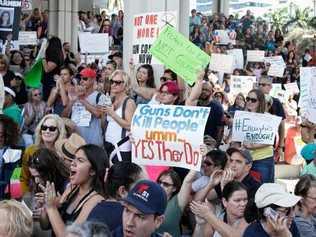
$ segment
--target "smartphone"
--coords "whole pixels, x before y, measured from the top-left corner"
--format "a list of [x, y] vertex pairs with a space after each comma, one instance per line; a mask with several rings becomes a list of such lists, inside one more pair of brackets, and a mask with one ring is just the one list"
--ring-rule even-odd
[[275, 222], [278, 217], [278, 213], [270, 207], [266, 207], [268, 208], [264, 208], [264, 213], [263, 213], [265, 217], [269, 217], [273, 220], [274, 220]]

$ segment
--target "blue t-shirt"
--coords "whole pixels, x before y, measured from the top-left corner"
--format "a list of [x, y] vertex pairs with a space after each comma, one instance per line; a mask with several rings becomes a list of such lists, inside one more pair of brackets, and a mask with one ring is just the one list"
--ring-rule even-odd
[[90, 213], [87, 219], [87, 221], [95, 221], [107, 224], [111, 232], [112, 231], [122, 225], [122, 219], [123, 207], [120, 202], [102, 201], [96, 205]]
[[[269, 237], [269, 236], [263, 228], [260, 222], [258, 221], [256, 221], [248, 226], [245, 231], [243, 235], [243, 237]], [[292, 237], [300, 237], [300, 235], [297, 227], [295, 222], [293, 221], [290, 228], [290, 231], [292, 235]]]

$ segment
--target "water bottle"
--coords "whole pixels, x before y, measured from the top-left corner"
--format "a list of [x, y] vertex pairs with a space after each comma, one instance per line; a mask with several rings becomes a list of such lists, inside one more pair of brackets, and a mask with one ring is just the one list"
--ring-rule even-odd
[[98, 104], [102, 106], [112, 106], [112, 100], [109, 94], [109, 92], [108, 94], [107, 92], [105, 96], [101, 96], [100, 100]]

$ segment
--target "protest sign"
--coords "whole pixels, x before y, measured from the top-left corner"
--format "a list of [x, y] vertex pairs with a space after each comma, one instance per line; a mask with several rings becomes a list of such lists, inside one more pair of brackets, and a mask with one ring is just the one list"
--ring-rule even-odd
[[132, 162], [143, 165], [157, 165], [179, 167], [191, 169], [199, 171], [201, 166], [202, 157], [200, 153], [200, 145], [203, 144], [203, 136], [206, 123], [210, 110], [211, 109], [206, 107], [184, 106], [162, 105], [158, 105], [140, 104], [137, 108], [132, 119], [131, 132], [135, 141], [132, 147]]
[[256, 77], [254, 76], [238, 76], [232, 75], [231, 77], [231, 81], [230, 92], [231, 94], [236, 96], [239, 93], [241, 93], [246, 96], [250, 90], [254, 88], [254, 84], [256, 83]]
[[292, 82], [294, 83], [288, 83], [284, 84], [284, 87], [286, 91], [287, 91], [289, 95], [292, 95], [299, 94], [300, 91], [299, 90], [298, 86], [296, 82]]
[[20, 31], [19, 34], [19, 39], [18, 37], [19, 45], [37, 45], [37, 32], [35, 31]]
[[90, 54], [89, 53], [93, 54], [94, 53], [105, 53], [109, 51], [109, 39], [108, 34], [102, 33], [98, 33], [82, 32], [84, 33], [79, 33], [79, 37], [80, 49], [81, 49], [80, 53], [84, 54], [86, 53]]
[[248, 143], [273, 145], [275, 137], [278, 132], [278, 128], [282, 118], [274, 115], [262, 113], [256, 113], [244, 111], [236, 111], [234, 116], [232, 132], [232, 141], [246, 142]]
[[20, 26], [21, 6], [21, 0], [15, 0], [9, 1], [11, 0], [8, 0], [4, 1], [0, 1], [0, 38], [4, 41], [6, 40], [8, 35], [12, 33], [12, 40], [18, 40], [18, 35]]
[[32, 0], [22, 0], [22, 10], [27, 10], [31, 11], [33, 9], [32, 6]]
[[266, 64], [271, 64], [269, 65], [273, 64], [284, 65], [284, 66], [286, 65], [284, 61], [282, 56], [273, 56], [271, 57], [266, 57], [265, 56], [264, 61]]
[[244, 65], [244, 58], [242, 49], [233, 49], [231, 50], [227, 50], [227, 52], [229, 55], [233, 55], [234, 59], [233, 69], [243, 69]]
[[162, 63], [152, 57], [151, 53], [149, 51], [152, 45], [158, 37], [160, 32], [167, 22], [174, 27], [177, 28], [177, 13], [174, 11], [167, 12], [155, 12], [139, 14], [134, 16], [133, 23], [133, 62], [136, 64], [160, 64]]
[[232, 73], [233, 71], [233, 69], [234, 59], [232, 55], [220, 54], [215, 54], [215, 53], [211, 55], [211, 58], [209, 66], [210, 70], [219, 72], [228, 73]]
[[269, 96], [275, 97], [275, 95], [278, 90], [282, 90], [282, 85], [279, 83], [272, 83], [272, 89], [271, 89], [269, 94], [271, 95]]
[[279, 77], [283, 77], [284, 74], [285, 66], [276, 64], [272, 64], [269, 66], [268, 75], [270, 76]]
[[1, 74], [0, 75], [0, 114], [4, 113], [3, 112], [4, 102], [5, 97], [4, 86], [3, 78]]
[[213, 36], [216, 40], [217, 43], [222, 44], [231, 44], [235, 45], [236, 43], [236, 39], [235, 41], [236, 36], [236, 32], [235, 31], [225, 30], [215, 30], [214, 32], [214, 36]]
[[247, 50], [247, 62], [264, 62], [264, 56], [265, 52], [262, 50]]
[[289, 95], [285, 90], [281, 89], [276, 89], [274, 92], [274, 93], [273, 97], [279, 99], [281, 103], [285, 103], [288, 99]]
[[154, 57], [155, 57], [160, 61], [168, 68], [169, 68], [176, 73], [181, 77], [190, 85], [191, 85], [196, 81], [198, 72], [204, 69], [209, 62], [211, 58], [207, 54], [191, 42], [185, 37], [181, 34], [176, 31], [172, 26], [166, 25], [161, 33], [150, 49], [150, 51]]

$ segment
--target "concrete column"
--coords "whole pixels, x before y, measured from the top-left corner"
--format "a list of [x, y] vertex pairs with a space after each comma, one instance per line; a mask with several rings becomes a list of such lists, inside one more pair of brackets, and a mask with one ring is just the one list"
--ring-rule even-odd
[[48, 8], [49, 12], [48, 29], [48, 34], [51, 35], [57, 35], [58, 29], [57, 11], [57, 7], [58, 5], [56, 0], [49, 0]]
[[72, 35], [72, 27], [76, 27], [73, 25], [72, 24], [72, 1], [70, 0], [66, 0], [65, 3], [65, 17], [64, 26], [65, 24], [64, 33], [64, 41], [71, 42], [72, 38], [71, 33]]
[[71, 36], [71, 45], [73, 52], [77, 52], [78, 50], [78, 9], [79, 5], [78, 0], [72, 0], [72, 10], [71, 29], [72, 29]]
[[229, 13], [229, 6], [230, 0], [221, 0], [220, 12], [225, 14], [227, 17]]
[[58, 37], [63, 41], [65, 37], [65, 23], [66, 25], [65, 18], [65, 0], [58, 0]]

